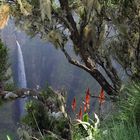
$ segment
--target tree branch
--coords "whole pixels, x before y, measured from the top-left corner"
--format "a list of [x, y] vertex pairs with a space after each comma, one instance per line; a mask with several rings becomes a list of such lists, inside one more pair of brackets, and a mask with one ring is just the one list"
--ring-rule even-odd
[[71, 58], [71, 57], [64, 48], [65, 47], [61, 47], [61, 49], [65, 56], [69, 62], [70, 63], [74, 65], [79, 67], [80, 68], [81, 68], [86, 71], [93, 77], [94, 77], [101, 86], [102, 87], [103, 87], [105, 91], [106, 91], [108, 95], [113, 95], [111, 96], [115, 95], [115, 97], [118, 93], [117, 92], [108, 82], [100, 72], [99, 70], [98, 72], [98, 70], [94, 68], [95, 69], [90, 69], [84, 65], [79, 63], [79, 62]]
[[110, 59], [108, 56], [105, 56], [106, 65], [104, 62], [103, 65], [101, 65], [104, 70], [112, 82], [113, 85], [115, 89], [118, 89], [120, 87], [121, 83], [121, 82], [117, 73], [116, 69], [114, 68]]
[[54, 10], [52, 9], [54, 11], [52, 11], [55, 18], [56, 18], [61, 22], [59, 23], [65, 26], [65, 27], [69, 29], [70, 33], [71, 31], [72, 33], [73, 29], [66, 19], [60, 15]]
[[102, 99], [108, 101], [110, 101], [110, 98], [107, 98], [105, 95], [105, 98], [102, 98], [98, 96], [92, 95], [90, 93], [90, 97], [93, 98], [98, 99]]
[[72, 58], [71, 57], [64, 48], [65, 47], [61, 48], [61, 49], [68, 61], [70, 63], [83, 69], [88, 72], [91, 72], [91, 70], [87, 67], [84, 65], [80, 63], [78, 62], [80, 61], [75, 60]]
[[69, 22], [74, 30], [77, 30], [76, 23], [74, 20], [74, 19], [72, 15], [69, 7], [68, 0], [59, 0], [60, 2], [61, 7], [64, 12], [66, 12], [66, 17]]
[[76, 22], [75, 22], [70, 10], [68, 2], [68, 0], [59, 0], [61, 8], [62, 8], [63, 12], [67, 13], [66, 14], [66, 18], [70, 24], [73, 30], [71, 32], [71, 39], [72, 39], [74, 43], [78, 45], [80, 37], [79, 34], [76, 24]]

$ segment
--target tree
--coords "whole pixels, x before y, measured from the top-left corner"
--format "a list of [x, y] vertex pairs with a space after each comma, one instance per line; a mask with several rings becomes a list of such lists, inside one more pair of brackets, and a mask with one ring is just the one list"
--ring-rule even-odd
[[0, 92], [1, 94], [4, 90], [4, 83], [8, 80], [9, 80], [10, 77], [7, 73], [8, 67], [9, 69], [8, 56], [8, 51], [6, 47], [2, 44], [1, 39], [0, 41]]
[[[70, 63], [81, 68], [86, 71], [101, 85], [108, 95], [114, 96], [118, 95], [121, 85], [122, 81], [120, 76], [114, 65], [114, 61], [122, 66], [128, 75], [133, 79], [140, 78], [140, 36], [140, 4], [139, 0], [122, 0], [124, 1], [116, 0], [106, 0], [108, 1], [100, 0], [42, 0], [38, 1], [34, 0], [17, 0], [16, 5], [11, 6], [12, 15], [15, 19], [15, 23], [22, 28], [29, 34], [33, 36], [38, 35], [42, 38], [47, 39], [53, 43], [55, 47], [61, 49], [64, 54]], [[74, 49], [76, 56], [72, 58], [65, 46], [69, 41], [70, 46]], [[106, 74], [108, 78], [104, 78]]]

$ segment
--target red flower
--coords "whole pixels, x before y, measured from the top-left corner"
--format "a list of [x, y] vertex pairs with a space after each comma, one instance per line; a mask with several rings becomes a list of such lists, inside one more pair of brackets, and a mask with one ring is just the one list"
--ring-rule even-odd
[[88, 111], [86, 110], [89, 109], [90, 99], [90, 92], [89, 87], [86, 92], [86, 95], [84, 105], [84, 112]]
[[78, 115], [78, 119], [81, 120], [82, 120], [83, 113], [82, 112], [82, 107], [80, 107], [80, 110]]
[[87, 104], [84, 104], [84, 112], [88, 111], [87, 110]]
[[102, 87], [100, 92], [99, 99], [99, 103], [101, 104], [105, 102], [105, 94], [103, 89]]
[[76, 107], [76, 99], [75, 96], [72, 102], [72, 106], [71, 104], [72, 107], [72, 110], [75, 111]]
[[90, 92], [89, 87], [86, 92], [85, 104], [88, 105], [89, 105], [90, 101]]
[[89, 110], [89, 104], [85, 104], [84, 102], [84, 112], [88, 112], [86, 111]]

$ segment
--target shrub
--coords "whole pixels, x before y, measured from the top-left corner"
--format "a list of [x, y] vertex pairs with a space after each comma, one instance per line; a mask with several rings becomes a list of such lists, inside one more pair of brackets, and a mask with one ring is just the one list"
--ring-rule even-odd
[[[68, 118], [66, 113], [65, 110], [65, 106], [63, 102], [63, 98], [64, 99], [61, 94], [61, 93], [54, 92], [51, 88], [48, 87], [48, 89], [44, 90], [36, 97], [39, 99], [31, 99], [26, 105], [27, 114], [26, 115], [23, 119], [23, 123], [31, 128], [33, 133], [31, 134], [34, 136], [38, 136], [36, 137], [39, 139], [43, 138], [43, 140], [52, 139], [65, 139], [70, 140], [71, 134], [69, 118]], [[39, 137], [38, 134], [38, 133], [40, 133]]]

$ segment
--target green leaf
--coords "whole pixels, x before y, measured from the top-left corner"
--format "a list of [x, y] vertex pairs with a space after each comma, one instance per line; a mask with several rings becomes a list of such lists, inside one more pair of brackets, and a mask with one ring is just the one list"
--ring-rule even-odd
[[8, 136], [10, 135], [7, 135], [7, 140], [11, 140], [12, 139]]
[[89, 121], [89, 117], [87, 112], [86, 114], [83, 115], [83, 120], [84, 122], [88, 122]]

